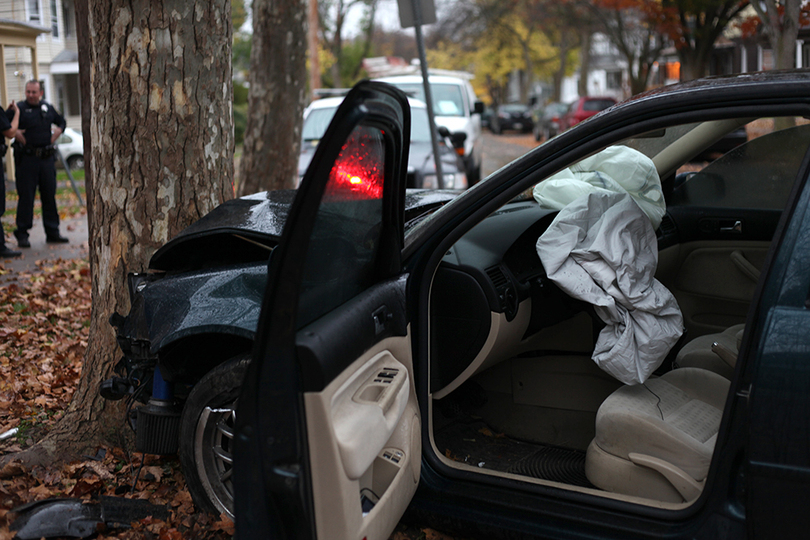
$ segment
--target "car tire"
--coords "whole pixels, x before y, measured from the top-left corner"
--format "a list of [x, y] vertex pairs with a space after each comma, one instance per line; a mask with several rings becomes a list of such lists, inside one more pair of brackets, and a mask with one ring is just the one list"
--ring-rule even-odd
[[182, 410], [179, 447], [179, 456], [188, 489], [195, 503], [200, 509], [215, 515], [225, 514], [234, 520], [233, 488], [231, 479], [232, 469], [232, 450], [236, 403], [250, 358], [250, 354], [243, 354], [226, 361], [207, 373], [192, 389]]
[[83, 156], [78, 155], [74, 155], [67, 159], [67, 164], [70, 170], [84, 169], [84, 161]]

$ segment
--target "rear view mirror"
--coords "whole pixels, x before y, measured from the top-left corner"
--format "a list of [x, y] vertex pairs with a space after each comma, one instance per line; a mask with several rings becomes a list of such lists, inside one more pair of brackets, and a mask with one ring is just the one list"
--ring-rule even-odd
[[483, 114], [485, 109], [484, 103], [481, 101], [476, 101], [474, 104], [473, 114]]

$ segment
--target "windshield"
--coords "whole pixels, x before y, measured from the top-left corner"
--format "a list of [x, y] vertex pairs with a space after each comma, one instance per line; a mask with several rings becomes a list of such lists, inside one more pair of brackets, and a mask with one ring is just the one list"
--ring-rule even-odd
[[[455, 84], [431, 84], [431, 91], [433, 102], [434, 114], [438, 116], [465, 116], [465, 110], [463, 98], [460, 86]], [[422, 83], [390, 83], [403, 91], [410, 96], [425, 102], [424, 88]]]
[[323, 136], [337, 109], [335, 106], [331, 108], [323, 108], [311, 110], [304, 123], [302, 130], [302, 137], [304, 141], [320, 140]]
[[[304, 141], [319, 141], [323, 136], [337, 109], [336, 107], [329, 108], [313, 109], [305, 120], [302, 130]], [[411, 142], [431, 142], [429, 124], [426, 109], [413, 107], [411, 110]]]

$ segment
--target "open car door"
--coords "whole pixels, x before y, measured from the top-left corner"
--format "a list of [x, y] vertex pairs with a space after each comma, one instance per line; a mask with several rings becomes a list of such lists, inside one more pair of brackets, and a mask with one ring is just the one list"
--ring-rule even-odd
[[410, 120], [407, 98], [402, 92], [382, 83], [363, 82], [348, 94], [318, 147], [293, 203], [281, 241], [270, 257], [267, 287], [260, 318], [254, 355], [239, 397], [235, 438], [234, 481], [237, 538], [384, 539], [389, 536], [415, 492], [419, 477], [421, 452], [420, 417], [415, 395], [408, 321], [405, 310], [406, 276], [401, 275], [400, 255], [403, 241], [403, 212]]

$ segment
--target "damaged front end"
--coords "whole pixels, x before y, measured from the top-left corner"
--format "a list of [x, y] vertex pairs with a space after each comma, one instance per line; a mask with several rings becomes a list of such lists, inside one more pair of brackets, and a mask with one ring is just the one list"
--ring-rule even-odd
[[[110, 323], [116, 330], [117, 342], [124, 355], [114, 368], [117, 375], [101, 383], [100, 393], [103, 398], [110, 400], [128, 399], [127, 418], [136, 434], [136, 451], [159, 455], [176, 453], [178, 448], [181, 412], [181, 407], [175, 402], [173, 386], [165, 381], [158, 366], [158, 356], [153, 351], [145, 326], [144, 307], [144, 297], [141, 293], [149, 283], [160, 278], [160, 274], [130, 274], [128, 283], [132, 307], [129, 315], [125, 317], [115, 312], [110, 318]], [[137, 401], [143, 405], [133, 408]]]

